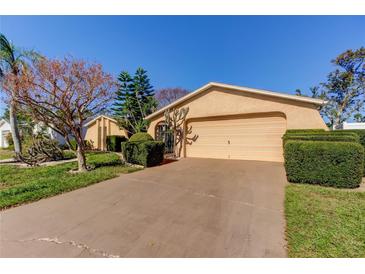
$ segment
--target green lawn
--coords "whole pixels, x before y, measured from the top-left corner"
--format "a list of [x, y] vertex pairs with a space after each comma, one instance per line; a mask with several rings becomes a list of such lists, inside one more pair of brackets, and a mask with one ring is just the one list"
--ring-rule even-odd
[[55, 166], [26, 168], [17, 167], [9, 165], [0, 165], [0, 209], [28, 202], [37, 200], [90, 185], [101, 181], [115, 177], [119, 174], [124, 173], [129, 173], [138, 170], [137, 168], [124, 166], [120, 163], [120, 157], [113, 153], [89, 153], [87, 156], [87, 163], [95, 168], [90, 172], [72, 174], [68, 171], [76, 167], [76, 162], [71, 163], [61, 164]]
[[286, 189], [285, 211], [287, 222], [288, 257], [365, 257], [365, 192], [354, 192], [311, 185], [300, 185], [290, 184]]
[[14, 154], [13, 155], [13, 151], [4, 149], [0, 149], [0, 160], [9, 159], [9, 158], [13, 158]]

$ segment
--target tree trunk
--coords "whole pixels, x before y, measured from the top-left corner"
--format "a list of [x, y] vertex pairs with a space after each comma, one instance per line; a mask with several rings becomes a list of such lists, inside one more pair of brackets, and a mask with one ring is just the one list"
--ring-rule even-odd
[[173, 140], [174, 148], [173, 146], [174, 153], [174, 157], [177, 158], [179, 157], [179, 151], [177, 145], [178, 145], [177, 140], [178, 142], [177, 137], [177, 133], [175, 129], [173, 132]]
[[14, 145], [14, 151], [17, 159], [18, 159], [21, 152], [21, 143], [20, 136], [19, 132], [17, 119], [15, 109], [15, 104], [13, 100], [12, 100], [10, 104], [9, 113], [9, 117], [12, 137]]
[[338, 130], [342, 128], [342, 125], [339, 118], [335, 118], [334, 121], [333, 126], [333, 130]]
[[78, 171], [81, 172], [87, 171], [86, 160], [85, 153], [83, 149], [80, 145], [78, 145], [77, 152], [78, 167]]

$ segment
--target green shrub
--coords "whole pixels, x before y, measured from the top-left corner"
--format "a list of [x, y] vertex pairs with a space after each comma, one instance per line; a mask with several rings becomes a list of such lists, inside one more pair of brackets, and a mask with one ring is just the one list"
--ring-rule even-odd
[[77, 142], [73, 139], [71, 140], [70, 141], [70, 145], [72, 150], [76, 151], [77, 149]]
[[337, 130], [335, 131], [327, 131], [309, 132], [301, 132], [303, 133], [297, 132], [286, 132], [285, 136], [306, 136], [310, 135], [315, 136], [321, 135], [320, 136], [358, 136], [356, 133], [348, 131], [341, 131]]
[[[365, 130], [357, 129], [359, 130], [349, 130], [333, 131], [336, 132], [341, 132], [350, 133], [350, 132], [358, 135], [359, 136], [359, 140], [360, 144], [364, 147], [365, 150]], [[365, 175], [365, 158], [364, 161], [364, 170], [363, 174]]]
[[65, 160], [70, 159], [76, 158], [76, 153], [74, 151], [70, 150], [63, 150], [63, 156]]
[[336, 132], [353, 133], [359, 136], [360, 140], [360, 142], [365, 148], [365, 130], [358, 129], [360, 130], [345, 130], [333, 131]]
[[316, 184], [341, 188], [354, 188], [359, 186], [362, 179], [364, 155], [364, 149], [359, 143], [343, 142], [304, 141], [287, 141], [284, 147], [284, 151], [285, 165], [288, 181], [295, 183], [301, 183]]
[[12, 135], [13, 134], [9, 133], [7, 134], [6, 134], [5, 138], [9, 146], [14, 146], [13, 137], [12, 139]]
[[295, 134], [285, 134], [283, 137], [283, 143], [285, 146], [285, 143], [289, 140], [314, 141], [320, 141], [341, 142], [355, 142], [359, 144], [360, 140], [359, 136], [355, 135], [343, 135], [323, 134], [309, 134], [305, 135]]
[[122, 144], [122, 152], [126, 161], [130, 163], [142, 165], [148, 167], [154, 166], [159, 164], [163, 161], [165, 144], [162, 142], [157, 141], [153, 141], [135, 142], [128, 141], [123, 143]]
[[[85, 151], [86, 150], [93, 150], [93, 146], [91, 142], [87, 140], [84, 140]], [[71, 149], [75, 151], [76, 151], [78, 146], [76, 141], [73, 139], [71, 140], [70, 141]]]
[[128, 140], [125, 136], [117, 135], [111, 135], [106, 137], [107, 150], [110, 151], [117, 152], [121, 152], [121, 143], [126, 141]]
[[291, 134], [310, 134], [320, 132], [327, 132], [323, 129], [290, 129], [286, 131], [286, 133]]
[[130, 137], [129, 141], [133, 142], [142, 141], [152, 141], [154, 140], [152, 136], [145, 132], [139, 132], [134, 134]]
[[[287, 130], [286, 134], [283, 137], [283, 146], [287, 140], [307, 140], [311, 139], [313, 141], [343, 141], [348, 142], [355, 138], [357, 143], [358, 142], [365, 148], [365, 130], [345, 130], [323, 131], [315, 131], [317, 130], [310, 131], [306, 130], [302, 130], [302, 133], [298, 132], [298, 130]], [[364, 169], [363, 173], [365, 176], [365, 158], [364, 161]], [[300, 136], [317, 136], [315, 137], [298, 137]], [[328, 137], [322, 137], [326, 135]], [[348, 136], [354, 136], [352, 138]]]

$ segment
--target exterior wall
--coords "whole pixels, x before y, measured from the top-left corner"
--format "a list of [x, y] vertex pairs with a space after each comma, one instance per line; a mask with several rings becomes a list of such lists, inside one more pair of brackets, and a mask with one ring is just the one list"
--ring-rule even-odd
[[7, 122], [6, 122], [0, 126], [0, 148], [6, 148], [8, 147], [8, 143], [6, 137], [6, 135], [10, 133], [11, 131], [10, 124]]
[[344, 122], [343, 125], [343, 129], [365, 129], [365, 123], [350, 123]]
[[84, 139], [92, 143], [94, 148], [99, 148], [98, 135], [98, 121], [95, 121], [95, 122], [88, 126], [86, 130], [86, 133]]
[[112, 135], [117, 135], [126, 136], [127, 138], [127, 134], [125, 130], [121, 130], [116, 122], [103, 116], [102, 116], [97, 119], [91, 124], [87, 127], [85, 135], [85, 140], [90, 141], [95, 149], [104, 150], [106, 150], [106, 137]]
[[[230, 115], [248, 114], [274, 112], [284, 113], [287, 121], [287, 129], [298, 129], [321, 128], [328, 130], [326, 125], [320, 115], [316, 105], [309, 103], [280, 98], [264, 95], [251, 94], [240, 91], [218, 88], [220, 87], [213, 87], [181, 103], [175, 108], [189, 107], [189, 112], [187, 116], [187, 121], [193, 118], [210, 117]], [[163, 113], [152, 119], [148, 131], [152, 136], [155, 136], [155, 127], [159, 122], [164, 120]]]
[[44, 130], [51, 139], [56, 141], [60, 144], [62, 145], [66, 143], [65, 138], [61, 135], [49, 127], [44, 127], [44, 125], [43, 123], [39, 123], [35, 125], [33, 129], [33, 133], [36, 134], [41, 132]]

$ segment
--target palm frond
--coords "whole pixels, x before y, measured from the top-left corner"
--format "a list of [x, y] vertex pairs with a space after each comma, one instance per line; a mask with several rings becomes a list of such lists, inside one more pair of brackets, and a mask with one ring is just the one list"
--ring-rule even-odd
[[13, 62], [15, 60], [14, 51], [14, 47], [1, 32], [0, 35], [0, 50], [1, 52], [5, 52], [9, 58], [10, 59], [8, 60]]

